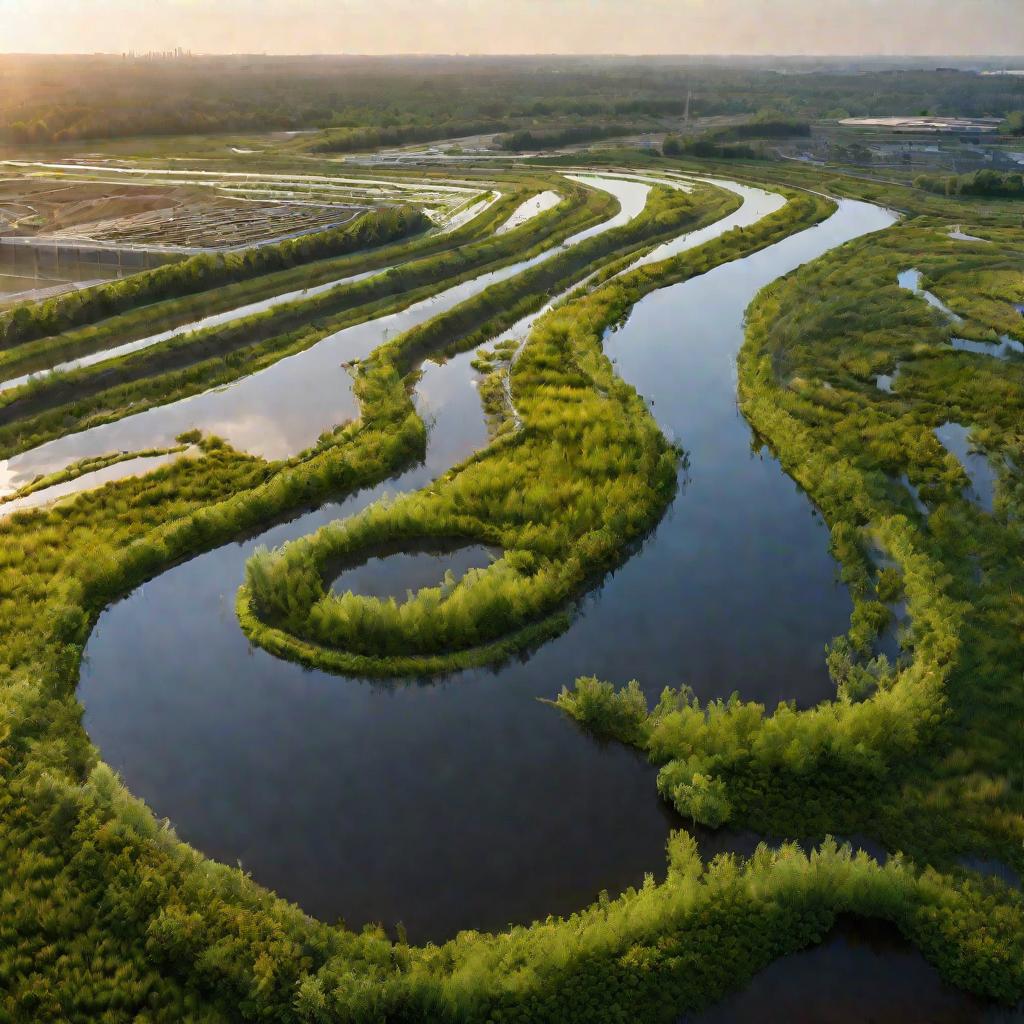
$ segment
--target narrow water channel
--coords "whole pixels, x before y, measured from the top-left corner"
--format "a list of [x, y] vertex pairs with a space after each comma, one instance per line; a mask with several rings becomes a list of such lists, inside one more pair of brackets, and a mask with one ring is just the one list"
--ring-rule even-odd
[[653, 413], [691, 452], [691, 467], [673, 509], [635, 557], [583, 602], [573, 628], [529, 657], [495, 670], [465, 671], [440, 682], [358, 681], [302, 669], [249, 647], [234, 618], [234, 597], [247, 558], [259, 543], [274, 546], [362, 508], [382, 494], [420, 487], [486, 442], [469, 354], [426, 368], [416, 399], [432, 427], [426, 462], [393, 481], [173, 568], [104, 612], [88, 644], [80, 689], [86, 729], [132, 790], [174, 823], [181, 837], [218, 860], [241, 863], [257, 880], [325, 920], [404, 922], [412, 940], [441, 939], [464, 927], [491, 929], [577, 909], [605, 888], [614, 894], [652, 870], [662, 875], [666, 834], [679, 823], [656, 795], [653, 769], [629, 750], [595, 744], [555, 711], [535, 701], [584, 673], [624, 682], [635, 675], [652, 695], [665, 684], [691, 683], [704, 698], [738, 689], [747, 697], [808, 703], [831, 695], [822, 657], [824, 641], [846, 628], [850, 598], [836, 585], [825, 530], [804, 497], [756, 443], [735, 407], [735, 356], [742, 339], [743, 311], [760, 286], [840, 243], [891, 223], [891, 216], [865, 203], [844, 202], [830, 221], [744, 260], [646, 298], [607, 344], [620, 372], [654, 402]]
[[[0, 462], [0, 488], [13, 492], [40, 474], [50, 474], [78, 460], [117, 451], [131, 451], [170, 446], [179, 434], [194, 429], [221, 436], [239, 449], [270, 458], [285, 458], [315, 443], [321, 432], [358, 416], [358, 404], [352, 392], [352, 380], [344, 364], [365, 357], [387, 340], [453, 307], [485, 289], [551, 257], [553, 249], [458, 285], [395, 313], [343, 329], [302, 352], [278, 361], [261, 371], [222, 387], [54, 440]], [[575, 174], [572, 179], [611, 192], [620, 202], [620, 212], [608, 220], [580, 232], [563, 242], [562, 249], [629, 222], [642, 211], [651, 187], [646, 184]]]
[[942, 981], [938, 973], [890, 924], [847, 917], [841, 920], [820, 945], [780, 959], [755, 976], [749, 985], [703, 1013], [684, 1016], [678, 1024], [885, 1024], [1019, 1024], [1024, 1017], [1019, 1011], [995, 1008]]
[[172, 338], [230, 323], [242, 318], [260, 313], [299, 299], [311, 298], [344, 284], [352, 284], [370, 277], [385, 273], [390, 269], [386, 267], [353, 275], [349, 275], [307, 288], [295, 289], [203, 317], [193, 321], [112, 347], [58, 363], [44, 370], [23, 374], [0, 382], [0, 393], [19, 387], [34, 379], [42, 379], [51, 373], [63, 373], [97, 364], [148, 348]]

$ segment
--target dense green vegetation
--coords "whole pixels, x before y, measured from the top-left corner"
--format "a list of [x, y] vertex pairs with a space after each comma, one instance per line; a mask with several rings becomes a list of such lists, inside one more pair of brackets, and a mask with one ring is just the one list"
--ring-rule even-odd
[[667, 157], [682, 156], [717, 159], [755, 159], [762, 155], [761, 151], [745, 143], [749, 140], [768, 140], [811, 136], [811, 125], [806, 121], [786, 118], [766, 112], [750, 121], [707, 130], [694, 137], [684, 139], [675, 134], [667, 136], [662, 146], [662, 154]]
[[[1024, 340], [1024, 267], [1015, 205], [738, 159], [720, 172], [884, 201], [913, 215], [896, 229], [856, 242], [768, 287], [753, 305], [739, 371], [742, 411], [822, 511], [855, 606], [849, 632], [828, 648], [837, 699], [807, 710], [765, 708], [736, 697], [701, 706], [685, 689], [667, 690], [652, 710], [639, 691], [580, 679], [556, 703], [598, 735], [637, 746], [659, 764], [660, 793], [692, 819], [805, 838], [866, 833], [905, 853], [882, 865], [828, 841], [808, 855], [791, 845], [702, 864], [685, 832], [669, 841], [667, 876], [563, 918], [416, 948], [373, 927], [359, 933], [313, 920], [232, 869], [201, 857], [127, 792], [87, 740], [75, 691], [83, 646], [103, 607], [181, 559], [236, 539], [278, 518], [378, 481], [423, 455], [426, 433], [406, 390], [424, 354], [473, 347], [600, 266], [601, 274], [539, 321], [523, 347], [504, 343], [479, 357], [497, 440], [431, 486], [251, 561], [239, 609], [249, 635], [276, 653], [350, 671], [418, 672], [486, 661], [563, 628], [573, 598], [628, 554], [628, 546], [660, 516], [675, 487], [677, 454], [601, 352], [601, 336], [645, 294], [761, 248], [825, 217], [829, 201], [789, 190], [787, 207], [760, 223], [662, 263], [608, 277], [657, 240], [729, 212], [732, 201], [714, 190], [654, 193], [643, 218], [551, 258], [381, 347], [353, 375], [362, 416], [288, 461], [268, 463], [199, 437], [197, 456], [40, 511], [0, 519], [0, 1019], [125, 1022], [673, 1021], [743, 983], [772, 959], [819, 941], [841, 913], [891, 920], [952, 982], [1008, 1004], [1024, 995], [1024, 899], [1001, 883], [962, 869], [958, 859], [972, 854], [1024, 868], [1020, 523], [1024, 362], [953, 350], [949, 321], [895, 281], [900, 270], [920, 268], [924, 284], [964, 318], [956, 335], [991, 341], [1008, 332]], [[95, 370], [41, 387], [69, 400], [2, 429], [3, 451], [249, 372], [346, 324], [403, 306], [446, 285], [543, 250], [613, 211], [601, 194], [567, 189], [567, 202], [514, 232], [491, 239], [492, 211], [453, 246], [428, 237], [407, 241], [397, 274], [213, 334], [208, 358], [166, 370], [174, 345], [147, 356], [115, 387], [88, 395]], [[499, 544], [504, 557], [443, 591], [423, 590], [405, 606], [324, 592], [335, 563], [374, 546], [435, 535]], [[972, 504], [963, 470], [932, 433], [948, 419], [967, 424], [999, 476], [993, 515]], [[679, 103], [650, 86], [589, 99], [542, 82], [535, 87], [553, 106]], [[875, 640], [901, 599], [910, 613], [897, 661], [875, 657]], [[111, 345], [125, 326], [161, 315], [155, 305], [95, 324]], [[76, 464], [33, 489], [136, 453], [119, 453]], [[833, 86], [869, 104], [867, 87], [841, 77]], [[937, 90], [939, 79], [923, 72], [899, 89]], [[878, 390], [874, 377], [899, 369], [892, 394]], [[926, 504], [924, 516], [899, 480], [903, 473]], [[229, 286], [240, 296], [265, 286], [261, 278]], [[955, 223], [987, 244], [949, 239]]]
[[1002, 173], [990, 170], [981, 170], [971, 174], [958, 176], [938, 177], [922, 175], [914, 179], [914, 183], [916, 187], [940, 194], [953, 196], [958, 195], [1004, 198], [1024, 198], [1024, 173]]
[[[122, 57], [4, 55], [0, 61], [0, 142], [22, 146], [70, 146], [86, 140], [210, 133], [326, 129], [344, 146], [348, 137], [360, 148], [473, 134], [468, 128], [502, 123], [511, 130], [567, 127], [579, 121], [650, 119], [653, 127], [688, 110], [693, 117], [766, 115], [803, 120], [820, 117], [885, 115], [926, 110], [937, 115], [1012, 115], [1023, 107], [1020, 78], [935, 69], [934, 60], [736, 59], [593, 57], [424, 57], [416, 58], [191, 56], [176, 60]], [[297, 138], [295, 148], [308, 148], [308, 140]]]
[[[260, 552], [250, 561], [238, 605], [246, 633], [275, 653], [349, 672], [399, 674], [432, 671], [497, 660], [568, 625], [567, 604], [622, 559], [629, 546], [658, 519], [675, 491], [676, 462], [650, 415], [632, 388], [619, 381], [600, 349], [604, 330], [623, 319], [639, 298], [657, 288], [701, 274], [740, 254], [750, 253], [824, 217], [832, 207], [821, 199], [801, 195], [750, 229], [733, 231], [700, 248], [621, 275], [551, 311], [538, 322], [509, 373], [520, 429], [425, 491], [372, 507], [355, 519], [331, 525], [274, 553]], [[339, 596], [327, 593], [331, 565], [355, 559], [366, 549], [434, 536], [497, 545], [505, 554], [488, 568], [471, 571], [453, 587], [426, 589], [401, 604], [347, 593]], [[399, 352], [419, 345], [415, 330], [386, 346]]]
[[683, 140], [676, 136], [667, 136], [662, 146], [662, 155], [667, 157], [688, 156], [701, 158], [749, 160], [757, 159], [759, 152], [747, 144], [721, 145], [706, 138]]
[[72, 424], [82, 427], [108, 421], [227, 382], [308, 347], [342, 328], [397, 310], [483, 273], [538, 255], [576, 231], [614, 212], [617, 202], [605, 192], [577, 189], [563, 204], [502, 235], [493, 235], [396, 266], [381, 274], [343, 284], [311, 297], [300, 298], [230, 322], [174, 337], [145, 349], [97, 364], [38, 379], [0, 394], [0, 450], [19, 451], [67, 431]]
[[291, 267], [388, 243], [426, 229], [430, 221], [417, 209], [403, 207], [375, 211], [361, 216], [352, 224], [233, 253], [200, 254], [108, 283], [68, 293], [40, 302], [17, 304], [0, 318], [0, 347], [16, 345], [87, 324], [161, 300], [193, 294]]
[[1001, 128], [1004, 133], [1013, 136], [1019, 136], [1024, 135], [1024, 111], [1018, 110], [1010, 113]]
[[811, 127], [808, 121], [765, 114], [747, 122], [711, 130], [705, 133], [704, 137], [714, 141], [738, 141], [752, 139], [768, 139], [802, 137], [810, 137]]
[[404, 125], [389, 127], [343, 128], [324, 132], [310, 147], [313, 152], [324, 153], [355, 152], [389, 146], [394, 146], [505, 131], [509, 128], [506, 121], [486, 120], [459, 122], [439, 122], [427, 125]]
[[[1022, 712], [1019, 589], [1020, 465], [1024, 361], [956, 351], [949, 343], [952, 323], [895, 281], [899, 272], [917, 266], [931, 289], [968, 320], [955, 333], [1024, 334], [1024, 325], [1014, 305], [1024, 288], [1024, 264], [1018, 247], [953, 241], [943, 226], [920, 219], [849, 245], [765, 289], [749, 313], [748, 339], [739, 361], [742, 411], [821, 510], [831, 528], [833, 548], [856, 603], [849, 633], [833, 641], [827, 661], [838, 691], [836, 700], [802, 711], [783, 703], [774, 711], [735, 696], [702, 706], [688, 691], [667, 689], [652, 710], [634, 683], [619, 692], [595, 679], [582, 679], [558, 697], [558, 706], [598, 734], [638, 746], [660, 765], [658, 790], [687, 817], [715, 826], [728, 822], [772, 834], [811, 836], [868, 832], [918, 860], [952, 870], [969, 854], [1024, 869], [1024, 799], [1018, 762]], [[964, 423], [998, 474], [995, 511], [988, 515], [972, 500], [964, 470], [932, 432], [947, 421]], [[875, 639], [902, 598], [909, 620], [900, 631], [903, 653], [895, 663], [875, 654]], [[990, 897], [1013, 927], [1017, 944], [1024, 932], [1021, 894], [989, 881]], [[1009, 995], [1024, 991], [1019, 954], [996, 945], [992, 955], [1015, 965]], [[875, 376], [899, 370], [891, 395], [875, 387]], [[927, 510], [922, 515], [900, 477], [915, 487]]]
[[542, 131], [522, 130], [503, 137], [500, 141], [501, 148], [515, 152], [559, 148], [568, 145], [629, 134], [630, 129], [623, 125], [581, 124], [563, 128], [554, 128]]

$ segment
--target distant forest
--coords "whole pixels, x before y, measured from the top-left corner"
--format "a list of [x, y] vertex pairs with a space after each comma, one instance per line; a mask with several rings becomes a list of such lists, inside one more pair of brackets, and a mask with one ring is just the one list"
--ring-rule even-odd
[[915, 186], [939, 194], [953, 196], [964, 195], [993, 198], [1016, 199], [1024, 199], [1024, 173], [1002, 173], [985, 169], [966, 175], [945, 177], [924, 175], [917, 177], [914, 181]]
[[927, 67], [910, 59], [894, 64], [780, 60], [771, 69], [761, 61], [684, 58], [472, 58], [236, 57], [0, 56], [0, 142], [41, 143], [147, 135], [335, 128], [331, 149], [367, 142], [448, 137], [478, 124], [526, 132], [534, 128], [568, 127], [582, 119], [639, 123], [684, 113], [689, 95], [691, 115], [754, 115], [767, 110], [791, 119], [923, 112], [935, 115], [1002, 116], [1024, 109], [1024, 78]]

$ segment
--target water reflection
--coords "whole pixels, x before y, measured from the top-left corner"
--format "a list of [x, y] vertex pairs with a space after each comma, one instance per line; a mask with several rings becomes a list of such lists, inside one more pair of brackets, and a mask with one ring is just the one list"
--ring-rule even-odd
[[542, 213], [558, 205], [562, 198], [556, 191], [547, 190], [530, 197], [514, 210], [507, 220], [496, 229], [495, 234], [500, 235], [520, 226]]
[[937, 971], [889, 924], [850, 917], [842, 918], [822, 944], [780, 959], [757, 974], [749, 985], [706, 1012], [684, 1016], [678, 1024], [806, 1024], [993, 1024], [1023, 1020], [1022, 1014], [996, 1008], [943, 982]]
[[[0, 462], [0, 470], [16, 488], [41, 473], [51, 473], [76, 460], [120, 450], [130, 451], [170, 445], [179, 434], [195, 429], [221, 436], [237, 448], [272, 459], [290, 456], [315, 443], [322, 432], [359, 416], [347, 364], [365, 358], [383, 342], [453, 307], [483, 290], [551, 257], [550, 250], [535, 257], [467, 281], [391, 315], [349, 327], [323, 339], [314, 346], [229, 385], [60, 438]], [[562, 244], [571, 245], [631, 220], [643, 210], [650, 185], [590, 176], [572, 176], [576, 180], [612, 192], [620, 201], [621, 211], [611, 219], [580, 232]]]
[[1003, 335], [998, 342], [983, 342], [955, 337], [950, 339], [952, 347], [956, 350], [985, 355], [1005, 361], [1010, 358], [1011, 354], [1024, 354], [1024, 343], [1012, 338], [1008, 335]]
[[64, 372], [93, 365], [151, 347], [172, 338], [229, 323], [241, 318], [259, 313], [298, 299], [310, 298], [344, 284], [352, 284], [369, 277], [386, 272], [387, 267], [333, 280], [320, 285], [289, 291], [198, 319], [188, 323], [113, 347], [59, 363], [42, 372], [36, 371], [11, 378], [0, 383], [0, 393], [25, 384], [32, 378], [45, 376], [47, 372]]
[[875, 380], [876, 386], [878, 390], [888, 394], [893, 393], [893, 387], [899, 375], [900, 370], [898, 366], [891, 374], [882, 374], [876, 375]]
[[199, 452], [193, 448], [185, 451], [177, 451], [125, 459], [99, 469], [84, 473], [71, 479], [40, 488], [22, 496], [0, 503], [0, 519], [16, 512], [29, 510], [51, 504], [64, 497], [95, 489], [117, 479], [142, 476], [182, 458], [194, 457]]
[[403, 921], [414, 941], [445, 937], [462, 927], [493, 928], [581, 908], [602, 888], [616, 894], [651, 871], [663, 875], [665, 839], [678, 820], [656, 794], [654, 769], [630, 750], [597, 744], [539, 701], [583, 673], [623, 683], [636, 675], [652, 696], [665, 684], [691, 683], [704, 698], [739, 690], [747, 697], [815, 702], [831, 692], [823, 661], [823, 642], [847, 626], [851, 599], [836, 583], [826, 530], [803, 495], [765, 450], [751, 455], [749, 429], [735, 407], [735, 355], [743, 337], [743, 310], [762, 285], [849, 238], [887, 226], [893, 218], [864, 203], [843, 203], [833, 219], [742, 261], [645, 298], [608, 344], [622, 374], [656, 402], [655, 414], [691, 450], [692, 478], [670, 512], [633, 558], [583, 601], [571, 630], [524, 659], [418, 686], [405, 680], [361, 682], [303, 669], [248, 646], [234, 616], [234, 595], [248, 557], [259, 543], [274, 546], [362, 508], [381, 495], [421, 487], [484, 442], [486, 432], [467, 355], [428, 368], [416, 391], [432, 422], [426, 461], [392, 481], [176, 566], [103, 613], [88, 645], [80, 690], [88, 733], [135, 792], [174, 822], [181, 836], [218, 860], [241, 863], [255, 878], [324, 919]]
[[986, 512], [992, 512], [994, 504], [995, 487], [998, 476], [985, 453], [974, 450], [969, 438], [970, 428], [958, 423], [948, 421], [935, 429], [934, 433], [942, 445], [957, 458], [970, 481], [969, 498]]
[[930, 515], [930, 510], [926, 503], [922, 499], [919, 486], [911, 482], [907, 473], [905, 472], [899, 476], [899, 481], [909, 494], [917, 510], [922, 516], [927, 517]]
[[909, 269], [898, 274], [898, 282], [901, 287], [911, 291], [923, 299], [934, 308], [939, 310], [954, 323], [963, 323], [963, 318], [950, 309], [945, 303], [931, 292], [923, 289], [921, 285], [922, 275], [920, 271], [915, 269]]
[[1020, 874], [1010, 866], [1001, 861], [989, 858], [969, 855], [961, 858], [959, 862], [961, 866], [989, 878], [994, 878], [1013, 888], [1021, 888], [1022, 882]]
[[369, 557], [363, 555], [361, 564], [342, 570], [329, 588], [336, 594], [352, 593], [384, 600], [393, 598], [400, 603], [405, 601], [408, 593], [415, 593], [423, 588], [440, 586], [450, 572], [452, 580], [460, 580], [470, 569], [484, 569], [502, 555], [500, 549], [477, 544], [460, 547], [457, 538], [447, 543], [436, 538], [417, 544], [405, 540], [391, 550], [381, 550]]
[[988, 243], [990, 240], [962, 232], [960, 225], [956, 228], [948, 232], [948, 236], [950, 239], [962, 241]]

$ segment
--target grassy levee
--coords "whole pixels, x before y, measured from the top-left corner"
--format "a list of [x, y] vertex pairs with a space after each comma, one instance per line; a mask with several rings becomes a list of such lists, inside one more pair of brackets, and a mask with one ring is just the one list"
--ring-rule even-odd
[[[671, 172], [713, 176], [762, 186], [771, 184], [801, 187], [839, 197], [868, 201], [911, 216], [927, 216], [951, 225], [970, 224], [973, 231], [986, 237], [1008, 230], [1011, 240], [1021, 223], [1020, 201], [1004, 199], [980, 200], [974, 197], [939, 196], [913, 185], [853, 171], [841, 166], [808, 166], [792, 161], [660, 158], [634, 149], [587, 153], [587, 166], [660, 173]], [[576, 168], [580, 158], [574, 156], [539, 157], [526, 162], [536, 169]]]
[[586, 240], [505, 281], [491, 286], [479, 295], [409, 331], [400, 343], [405, 368], [415, 365], [428, 352], [463, 352], [510, 328], [594, 272], [600, 274], [610, 267], [622, 267], [665, 241], [715, 222], [737, 210], [742, 202], [735, 194], [708, 187], [692, 196], [669, 187], [655, 186], [642, 214], [624, 226]]
[[106, 350], [113, 346], [188, 324], [199, 318], [302, 288], [314, 286], [410, 260], [449, 251], [490, 234], [522, 199], [517, 193], [509, 193], [468, 223], [448, 233], [408, 236], [395, 243], [382, 244], [345, 255], [307, 262], [281, 270], [271, 271], [195, 294], [157, 301], [130, 311], [109, 316], [87, 326], [65, 329], [56, 334], [0, 349], [0, 374], [6, 379], [47, 369], [60, 362]]
[[[190, 445], [179, 438], [179, 443], [169, 446], [130, 451], [114, 452], [98, 456], [87, 457], [72, 463], [60, 470], [47, 474], [41, 474], [15, 491], [0, 498], [0, 513], [3, 513], [3, 505], [55, 485], [71, 481], [92, 472], [123, 462], [138, 458], [170, 454], [185, 451]], [[196, 441], [201, 442], [202, 437], [196, 437]]]
[[[751, 227], [730, 232], [694, 250], [623, 275], [550, 311], [536, 324], [510, 375], [523, 429], [454, 470], [426, 490], [372, 506], [354, 519], [332, 524], [273, 553], [263, 551], [251, 558], [238, 602], [240, 618], [250, 638], [281, 656], [342, 672], [380, 675], [434, 673], [495, 661], [564, 629], [572, 619], [567, 606], [624, 557], [632, 545], [657, 522], [675, 492], [676, 458], [636, 391], [619, 379], [601, 350], [604, 330], [626, 317], [634, 304], [651, 291], [699, 275], [727, 261], [758, 250], [826, 217], [833, 205], [818, 197], [792, 193], [786, 207]], [[505, 554], [487, 569], [470, 571], [455, 587], [426, 588], [403, 603], [326, 592], [325, 567], [375, 546], [430, 537], [456, 537], [499, 546]], [[412, 330], [378, 351], [395, 360], [404, 351], [421, 352], [420, 328]]]
[[38, 301], [18, 304], [0, 315], [0, 347], [14, 346], [78, 327], [166, 299], [183, 297], [290, 267], [351, 253], [357, 250], [384, 244], [425, 229], [430, 221], [419, 211], [406, 207], [367, 212], [353, 223], [234, 253], [199, 254], [120, 279]]
[[813, 854], [763, 849], [746, 863], [727, 856], [702, 866], [687, 835], [670, 842], [668, 877], [579, 912], [494, 935], [466, 932], [439, 946], [412, 947], [372, 927], [358, 933], [316, 921], [254, 884], [239, 870], [213, 863], [177, 839], [101, 765], [85, 734], [74, 692], [82, 649], [94, 617], [105, 604], [178, 559], [225, 542], [282, 514], [384, 475], [399, 461], [423, 449], [424, 434], [393, 365], [375, 358], [357, 378], [365, 416], [288, 464], [268, 464], [213, 444], [202, 458], [104, 488], [48, 512], [19, 515], [0, 525], [0, 710], [0, 872], [8, 910], [0, 919], [0, 1009], [13, 1022], [46, 1020], [220, 1024], [227, 1021], [338, 1022], [668, 1022], [742, 984], [772, 959], [820, 940], [840, 912], [893, 920], [954, 982], [1008, 1002], [1021, 994], [1021, 909], [984, 881], [918, 870], [896, 858], [883, 866], [829, 844]]
[[579, 204], [569, 200], [515, 230], [444, 253], [398, 266], [389, 271], [225, 324], [169, 339], [143, 350], [93, 365], [35, 380], [0, 395], [0, 452], [7, 455], [36, 445], [63, 433], [110, 421], [235, 380], [308, 347], [343, 328], [396, 311], [482, 274], [541, 254], [574, 233], [615, 214], [618, 202], [607, 193], [586, 189]]

